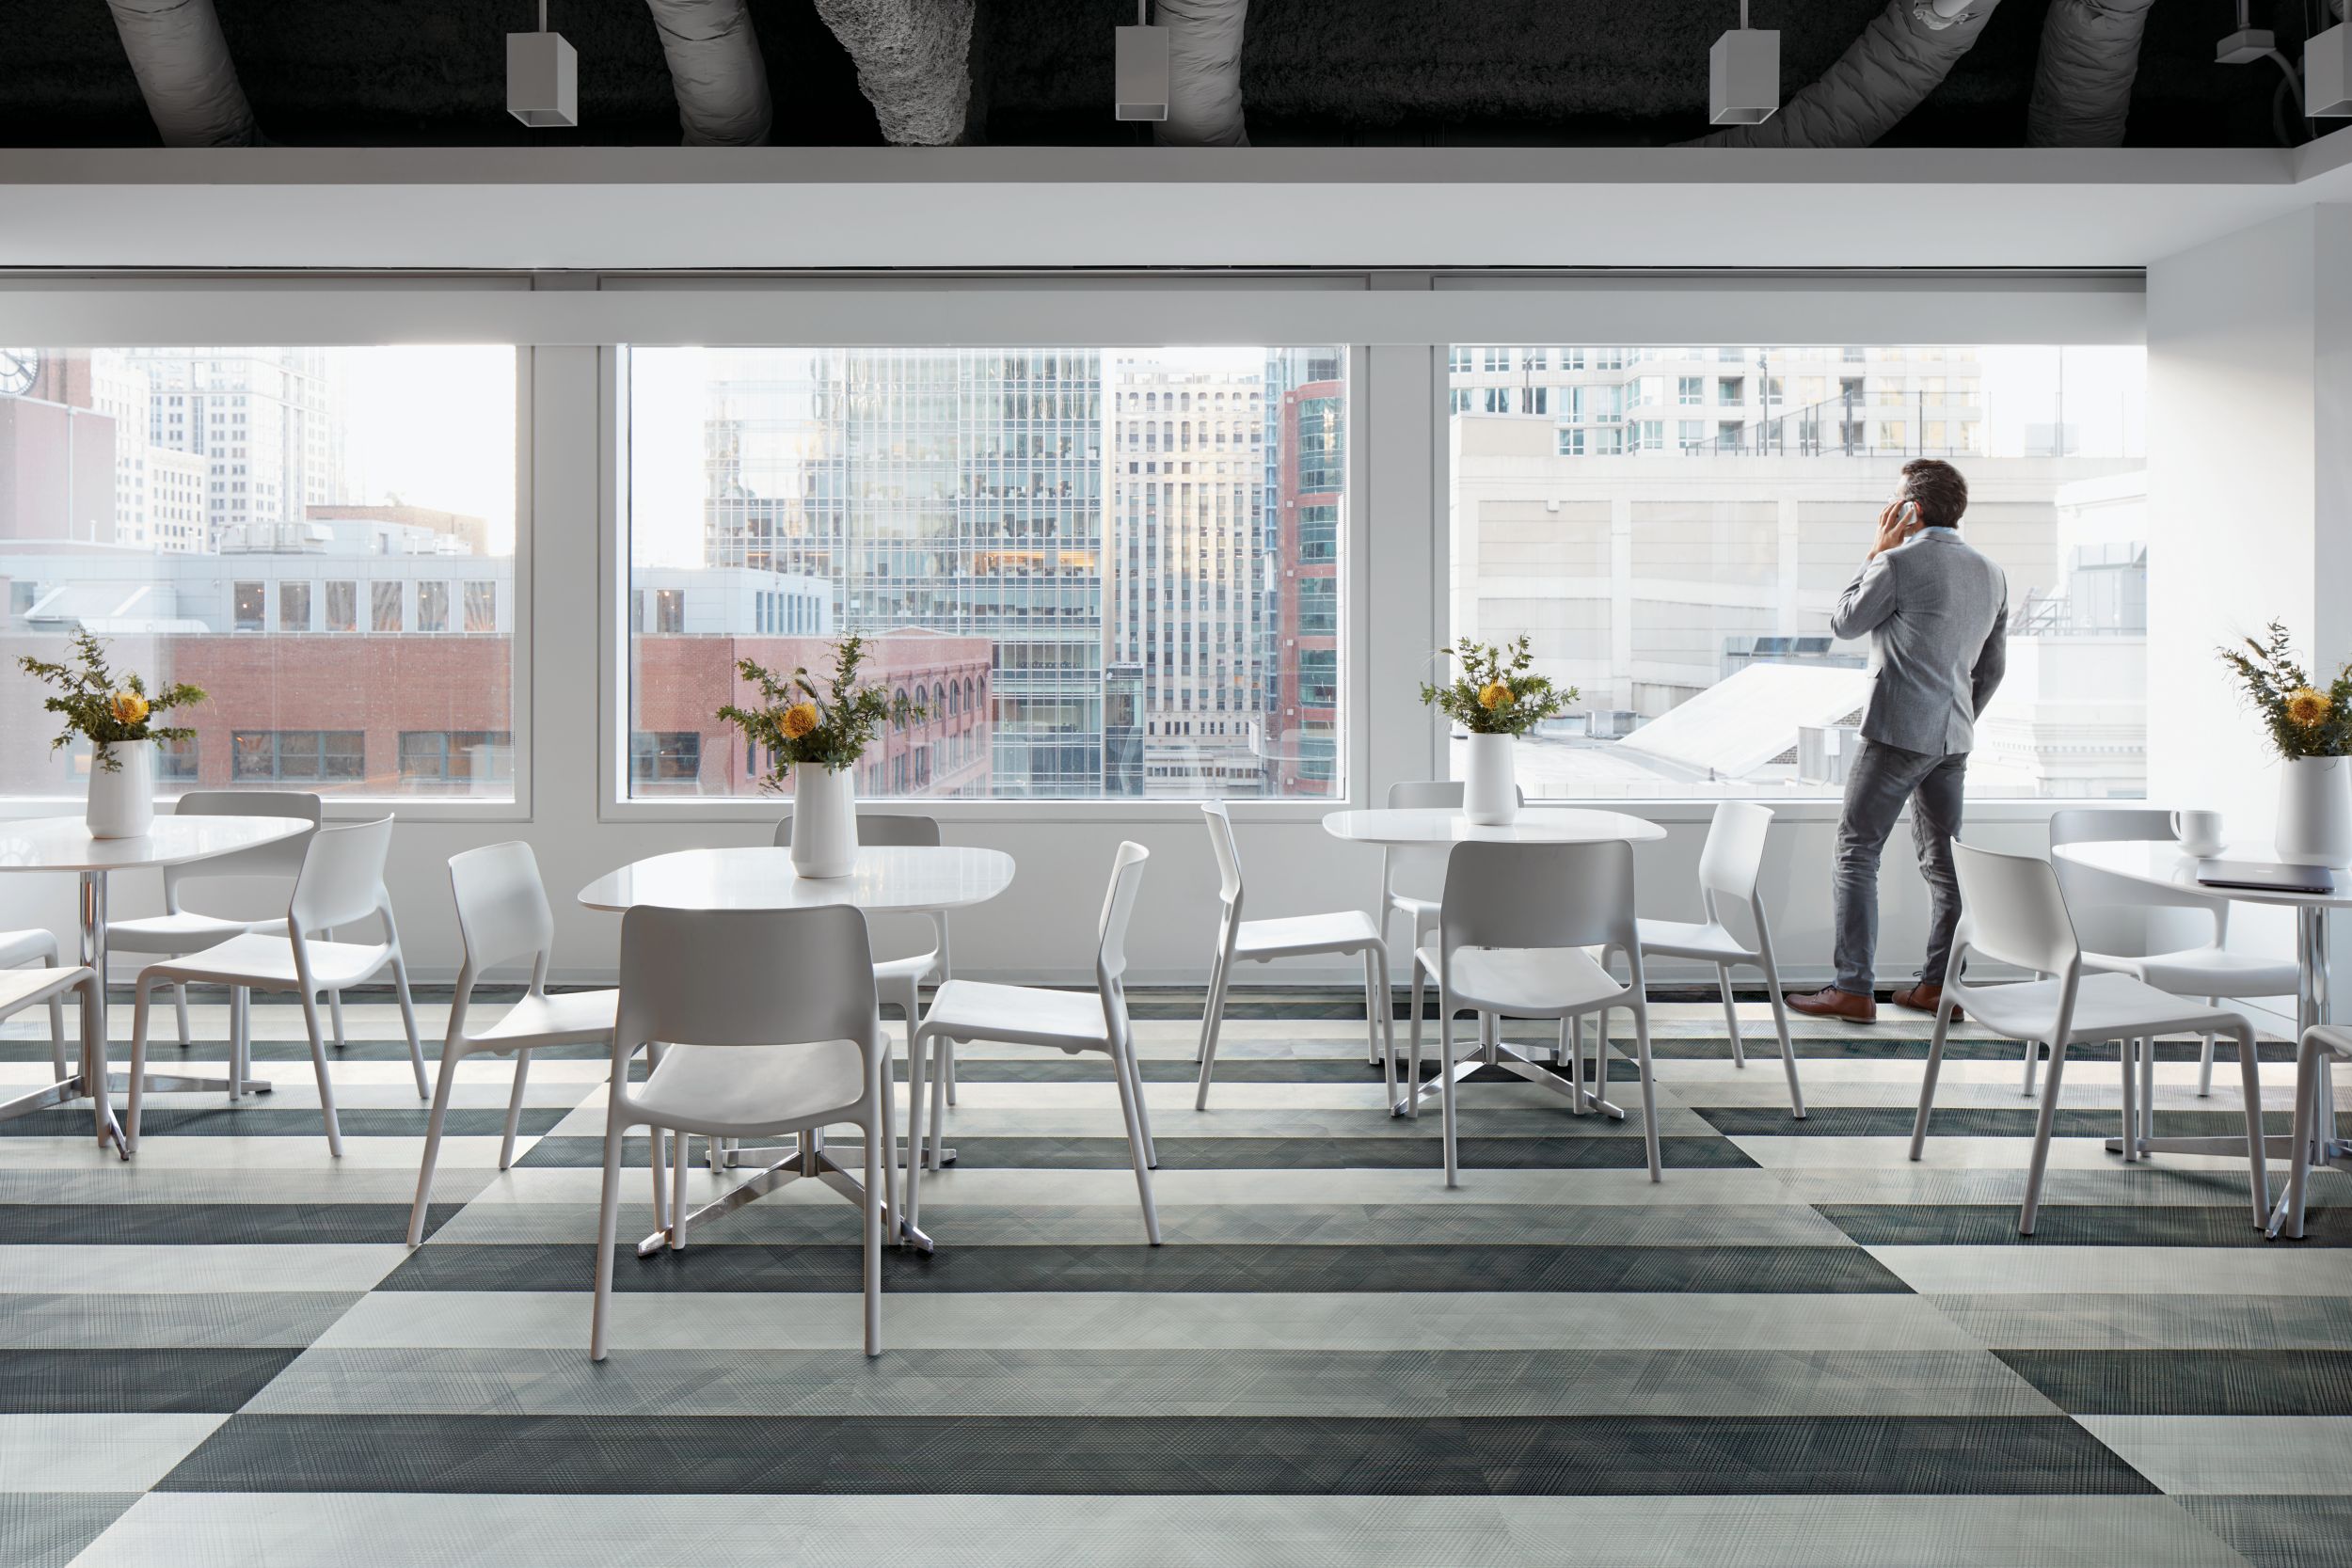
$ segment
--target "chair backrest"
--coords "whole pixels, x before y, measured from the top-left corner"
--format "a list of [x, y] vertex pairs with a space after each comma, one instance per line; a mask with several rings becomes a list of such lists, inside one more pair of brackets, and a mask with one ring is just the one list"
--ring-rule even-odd
[[1711, 915], [1715, 915], [1714, 899], [1719, 896], [1731, 896], [1753, 909], [1763, 852], [1773, 815], [1771, 808], [1750, 801], [1724, 800], [1716, 807], [1702, 852], [1698, 878]]
[[461, 852], [448, 862], [467, 977], [475, 980], [492, 967], [527, 955], [533, 960], [533, 985], [542, 981], [546, 956], [553, 942], [554, 921], [532, 848], [525, 842], [509, 841]]
[[394, 820], [389, 815], [373, 821], [321, 827], [310, 837], [290, 902], [289, 920], [296, 931], [305, 934], [366, 919], [389, 907], [383, 880]]
[[624, 1056], [647, 1042], [732, 1047], [850, 1039], [870, 1052], [879, 1041], [877, 1002], [864, 917], [854, 907], [841, 905], [804, 909], [749, 911], [691, 911], [642, 906], [627, 911], [622, 925], [616, 1052]]
[[1221, 801], [1206, 801], [1201, 806], [1219, 876], [1219, 896], [1230, 915], [1239, 907], [1245, 887], [1227, 806]]
[[[922, 815], [860, 812], [855, 816], [858, 837], [861, 847], [938, 847], [944, 842], [937, 819]], [[775, 828], [772, 843], [778, 847], [789, 847], [792, 843], [792, 816], [788, 815]]]
[[[2223, 941], [2227, 928], [2229, 902], [2185, 888], [2161, 887], [2081, 865], [2055, 856], [2051, 858], [2082, 946], [2096, 952], [2133, 957]], [[2062, 845], [2174, 838], [2169, 811], [2151, 808], [2070, 808], [2052, 813], [2048, 839], [2053, 849]]]
[[[1426, 899], [1440, 898], [1447, 866], [1448, 846], [1393, 846], [1383, 855], [1387, 892]], [[1389, 809], [1460, 809], [1465, 801], [1465, 784], [1459, 781], [1438, 780], [1393, 782], [1387, 792], [1386, 804]], [[1525, 805], [1524, 789], [1514, 788], [1519, 804]]]
[[1111, 1004], [1113, 992], [1128, 966], [1125, 946], [1130, 921], [1144, 865], [1151, 854], [1142, 845], [1125, 840], [1118, 847], [1098, 928], [1097, 980], [1104, 989], [1106, 1007]]
[[1601, 945], [1637, 946], [1632, 847], [1621, 841], [1565, 844], [1531, 844], [1474, 841], [1455, 845], [1450, 852], [1439, 921], [1439, 946], [1445, 954], [1460, 947], [1551, 948]]
[[[1963, 906], [1960, 938], [1973, 953], [2041, 974], [2062, 976], [2075, 967], [2081, 951], [2057, 875], [2049, 863], [2035, 857], [1998, 853], [1954, 842], [1953, 850]], [[1930, 983], [1942, 983], [1942, 976], [1928, 976]]]
[[[301, 870], [310, 833], [298, 833], [283, 839], [165, 868], [167, 908], [177, 913], [179, 887], [190, 881], [233, 878], [294, 877]], [[290, 818], [305, 822], [315, 828], [322, 820], [322, 801], [314, 792], [207, 790], [187, 792], [174, 805], [174, 815]]]

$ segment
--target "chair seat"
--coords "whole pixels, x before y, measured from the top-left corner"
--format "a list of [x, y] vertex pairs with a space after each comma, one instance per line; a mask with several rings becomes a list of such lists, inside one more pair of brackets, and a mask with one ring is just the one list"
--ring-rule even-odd
[[2085, 969], [2129, 974], [2158, 990], [2187, 996], [2262, 997], [2297, 994], [2300, 985], [2300, 971], [2295, 963], [2267, 959], [2210, 945], [2144, 957], [2082, 953]]
[[4, 1017], [23, 1006], [60, 995], [87, 980], [92, 973], [86, 966], [24, 969], [0, 971], [0, 1017]]
[[[188, 980], [273, 990], [298, 989], [291, 941], [283, 935], [244, 934], [201, 951], [151, 964], [141, 971], [142, 978], [151, 975], [169, 980]], [[389, 945], [342, 942], [315, 940], [306, 942], [314, 986], [324, 991], [358, 985], [377, 974], [392, 952]]]
[[1241, 922], [1235, 936], [1235, 957], [1255, 959], [1322, 953], [1355, 953], [1381, 943], [1380, 932], [1370, 915], [1357, 909], [1326, 913]]
[[1441, 900], [1412, 895], [1392, 892], [1390, 895], [1390, 908], [1406, 913], [1417, 922], [1426, 919], [1435, 919], [1442, 908]]
[[825, 1118], [857, 1105], [864, 1096], [864, 1057], [855, 1041], [837, 1040], [765, 1046], [670, 1045], [645, 1081], [628, 1097], [641, 1113], [664, 1126], [723, 1135], [754, 1135], [793, 1125], [821, 1125]]
[[891, 982], [921, 982], [937, 969], [938, 952], [934, 949], [923, 953], [892, 959], [878, 960], [871, 966], [876, 984]]
[[58, 945], [53, 934], [45, 929], [33, 929], [0, 932], [0, 966], [10, 966], [45, 960], [54, 961], [59, 958]]
[[[1629, 988], [1615, 981], [1584, 948], [1456, 948], [1448, 978], [1448, 994], [1451, 1004], [1521, 1018], [1562, 1016], [1629, 995]], [[1417, 960], [1433, 975], [1438, 973], [1439, 950], [1432, 945], [1418, 950]]]
[[468, 1039], [477, 1047], [535, 1046], [592, 1042], [608, 1039], [614, 1029], [618, 991], [609, 989], [546, 994], [526, 994], [486, 1029], [468, 1031]]
[[282, 939], [287, 926], [283, 917], [250, 922], [184, 911], [108, 923], [107, 935], [110, 951], [179, 955], [197, 952], [245, 934], [270, 934]]
[[[2249, 1023], [2242, 1014], [2162, 991], [2126, 974], [2088, 973], [2079, 978], [2071, 1040], [2095, 1040], [2167, 1033], [2223, 1030]], [[2011, 1038], [2047, 1040], [2055, 1029], [2063, 984], [2057, 980], [2042, 980], [2014, 984], [1955, 987], [1954, 997], [1975, 1021]]]
[[1109, 1037], [1103, 1001], [1094, 991], [1069, 991], [957, 979], [941, 985], [923, 1019], [925, 1032], [957, 1040], [979, 1039], [1056, 1046], [1067, 1051], [1108, 1048]]
[[1644, 952], [1661, 956], [1720, 961], [1754, 959], [1757, 953], [1736, 939], [1719, 922], [1683, 923], [1643, 918], [1637, 921], [1638, 937]]

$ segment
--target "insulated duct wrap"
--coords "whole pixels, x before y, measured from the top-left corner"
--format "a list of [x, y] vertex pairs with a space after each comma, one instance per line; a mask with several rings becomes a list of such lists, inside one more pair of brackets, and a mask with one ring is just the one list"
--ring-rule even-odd
[[2144, 29], [2153, 0], [2055, 0], [2047, 15], [2041, 41], [2027, 124], [2027, 145], [2039, 147], [2108, 147], [2122, 145]]
[[113, 20], [150, 114], [167, 148], [258, 146], [262, 140], [250, 107], [242, 88], [211, 0], [107, 0]]
[[1168, 29], [1171, 82], [1168, 119], [1154, 126], [1154, 140], [1162, 146], [1248, 146], [1241, 83], [1241, 63], [1248, 0], [1158, 0], [1152, 21]]
[[815, 0], [818, 13], [856, 64], [860, 87], [873, 107], [884, 140], [894, 145], [947, 146], [970, 139], [975, 104], [971, 55], [975, 0]]
[[772, 107], [763, 59], [745, 0], [646, 0], [666, 56], [678, 108], [683, 146], [764, 146], [770, 139]]

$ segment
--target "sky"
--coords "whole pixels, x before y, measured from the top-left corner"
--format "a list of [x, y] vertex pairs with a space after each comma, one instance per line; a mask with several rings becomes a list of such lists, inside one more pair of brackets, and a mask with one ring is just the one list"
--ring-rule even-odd
[[494, 551], [512, 552], [515, 530], [518, 351], [497, 345], [401, 345], [339, 350], [344, 370], [346, 471], [354, 501], [385, 505], [396, 495], [399, 501], [487, 518]]

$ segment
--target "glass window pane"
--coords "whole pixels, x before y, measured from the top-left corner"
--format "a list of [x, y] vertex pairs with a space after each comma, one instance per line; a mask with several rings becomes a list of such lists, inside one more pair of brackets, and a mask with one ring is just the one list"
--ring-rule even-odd
[[437, 633], [449, 630], [449, 584], [441, 581], [420, 582], [416, 585], [417, 630], [421, 633]]
[[348, 580], [327, 582], [325, 599], [326, 609], [324, 629], [332, 632], [349, 632], [357, 629], [357, 583]]
[[465, 584], [464, 598], [465, 630], [471, 634], [490, 633], [498, 630], [496, 583], [485, 580], [469, 580]]
[[404, 610], [404, 584], [398, 580], [387, 581], [378, 580], [371, 586], [372, 630], [377, 633], [397, 633], [405, 630]]
[[279, 616], [278, 628], [283, 632], [306, 632], [310, 629], [310, 612], [311, 584], [308, 581], [286, 581], [280, 583], [278, 589]]

